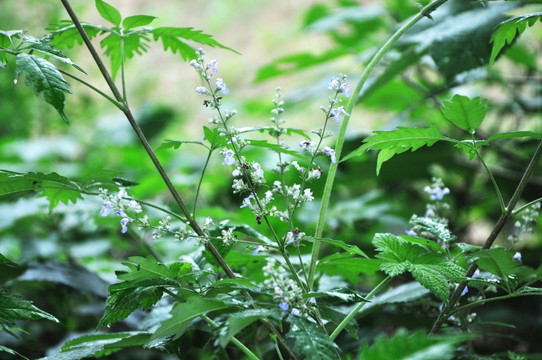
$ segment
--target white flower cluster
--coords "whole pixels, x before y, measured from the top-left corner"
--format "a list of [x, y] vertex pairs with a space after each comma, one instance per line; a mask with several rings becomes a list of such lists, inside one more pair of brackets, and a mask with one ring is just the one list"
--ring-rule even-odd
[[533, 226], [535, 226], [538, 218], [540, 214], [541, 202], [536, 202], [523, 211], [521, 215], [514, 223], [514, 233], [507, 238], [513, 243], [521, 242], [527, 234], [533, 233]]
[[275, 258], [268, 258], [267, 263], [262, 269], [265, 277], [264, 284], [269, 288], [273, 289], [273, 297], [275, 301], [277, 301], [279, 308], [285, 311], [290, 311], [290, 315], [299, 316], [307, 312], [308, 307], [303, 300], [302, 295], [303, 293], [301, 288], [292, 279], [288, 278], [285, 269], [277, 264]]

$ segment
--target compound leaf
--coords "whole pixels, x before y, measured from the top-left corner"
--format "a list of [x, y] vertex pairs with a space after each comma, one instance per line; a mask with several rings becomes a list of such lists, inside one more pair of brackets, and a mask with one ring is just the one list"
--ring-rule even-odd
[[22, 40], [23, 43], [29, 44], [27, 48], [33, 50], [37, 51], [45, 55], [50, 56], [64, 63], [72, 66], [84, 73], [86, 72], [76, 64], [61, 51], [55, 48], [50, 42], [49, 38], [41, 39], [37, 39], [31, 36], [24, 36]]
[[493, 34], [490, 41], [493, 42], [493, 46], [489, 64], [490, 68], [492, 66], [497, 56], [505, 45], [512, 43], [516, 37], [523, 33], [527, 26], [532, 27], [538, 20], [542, 20], [542, 12], [538, 12], [534, 13], [526, 14], [509, 19], [501, 23], [499, 27]]
[[37, 56], [24, 53], [19, 53], [16, 57], [16, 79], [22, 73], [24, 73], [26, 80], [25, 82], [27, 86], [33, 85], [35, 93], [38, 97], [40, 93], [44, 94], [45, 101], [54, 107], [66, 123], [69, 124], [68, 120], [64, 112], [64, 105], [65, 97], [64, 92], [71, 93], [70, 89], [66, 86], [70, 85], [64, 79], [61, 74], [55, 66], [46, 60]]
[[476, 129], [480, 126], [487, 112], [487, 99], [483, 100], [483, 101], [478, 97], [471, 99], [465, 96], [459, 95], [455, 95], [450, 102], [444, 102], [441, 111], [446, 119], [455, 125], [471, 134], [474, 134]]

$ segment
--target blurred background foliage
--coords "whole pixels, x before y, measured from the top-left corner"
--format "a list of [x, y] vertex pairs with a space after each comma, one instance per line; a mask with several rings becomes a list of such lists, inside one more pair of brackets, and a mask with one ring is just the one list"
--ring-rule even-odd
[[[268, 125], [275, 86], [283, 87], [288, 125], [309, 131], [321, 125], [320, 105], [327, 104], [327, 83], [340, 72], [348, 74], [352, 88], [370, 55], [402, 21], [418, 11], [416, 1], [391, 0], [357, 1], [274, 1], [250, 0], [171, 1], [111, 0], [124, 16], [142, 14], [157, 16], [154, 26], [194, 26], [243, 55], [217, 49], [206, 49], [209, 59], [218, 59], [219, 73], [232, 92], [224, 101], [226, 107], [240, 111], [236, 126]], [[367, 84], [351, 119], [345, 154], [354, 149], [374, 130], [390, 130], [398, 126], [426, 126], [435, 122], [445, 134], [460, 134], [441, 117], [437, 107], [454, 93], [489, 98], [490, 111], [478, 135], [484, 137], [501, 131], [522, 130], [542, 132], [540, 113], [542, 109], [541, 61], [542, 27], [538, 24], [526, 31], [489, 71], [486, 65], [492, 49], [488, 42], [496, 24], [515, 14], [539, 11], [539, 6], [497, 2], [487, 9], [480, 2], [452, 1], [406, 34], [378, 67], [375, 78]], [[128, 256], [152, 254], [165, 263], [195, 251], [193, 246], [166, 237], [156, 241], [135, 229], [122, 236], [116, 219], [98, 217], [101, 202], [90, 195], [72, 205], [61, 204], [49, 213], [47, 200], [28, 194], [0, 198], [0, 253], [21, 265], [5, 275], [5, 287], [59, 318], [61, 324], [39, 321], [21, 323], [20, 340], [0, 333], [0, 342], [33, 359], [54, 352], [64, 338], [93, 330], [102, 313], [108, 284], [116, 280], [114, 272]], [[68, 128], [51, 107], [35, 96], [23, 82], [13, 85], [13, 62], [0, 72], [0, 168], [14, 171], [55, 172], [72, 178], [121, 177], [139, 183], [128, 191], [135, 197], [174, 208], [164, 185], [120, 112], [99, 96], [71, 81], [72, 95], [67, 95], [66, 112], [72, 124]], [[438, 175], [451, 190], [449, 220], [458, 239], [481, 245], [499, 214], [498, 202], [482, 165], [448, 145], [439, 145], [400, 155], [385, 164], [377, 178], [374, 153], [340, 165], [325, 235], [355, 244], [371, 255], [371, 240], [376, 232], [404, 233], [411, 215], [425, 213], [423, 187]], [[155, 149], [165, 140], [201, 140], [210, 112], [193, 89], [199, 85], [197, 75], [180, 57], [163, 52], [160, 44], [153, 44], [146, 55], [129, 60], [127, 67], [128, 98], [140, 124]], [[239, 209], [240, 199], [231, 193], [230, 169], [220, 165], [223, 159], [216, 153], [204, 179], [197, 216], [248, 224], [263, 232], [247, 210]], [[59, 2], [31, 0], [3, 0], [0, 5], [1, 30], [23, 29], [37, 38], [46, 34], [44, 27], [67, 18]], [[503, 140], [483, 152], [507, 200], [510, 196], [536, 145], [531, 141]], [[157, 153], [178, 188], [191, 204], [206, 155], [202, 148], [185, 143], [179, 150], [159, 149]], [[537, 316], [525, 328], [524, 339], [510, 339], [511, 346], [490, 339], [476, 346], [493, 353], [523, 346], [542, 352], [529, 335], [540, 334], [542, 308], [534, 297], [531, 303], [482, 311], [481, 320], [516, 324], [526, 321], [522, 308]], [[373, 314], [361, 331], [401, 325], [412, 328], [421, 317], [420, 312], [404, 313], [400, 307]], [[86, 70], [93, 85], [107, 89], [85, 48], [65, 49], [68, 56]], [[519, 246], [525, 263], [538, 265], [542, 248], [540, 225]], [[92, 1], [72, 1], [81, 20], [103, 25]], [[319, 207], [317, 202], [307, 205], [297, 217], [307, 235], [312, 233]], [[542, 196], [542, 172], [539, 167], [524, 192], [524, 203]], [[273, 153], [254, 148], [245, 154], [271, 167], [276, 160]], [[352, 285], [363, 291], [370, 289], [378, 279], [351, 274]], [[118, 325], [120, 329], [135, 329], [141, 313]], [[156, 353], [137, 351], [137, 359], [159, 358]], [[190, 356], [204, 358], [207, 353], [193, 348]], [[312, 187], [316, 195], [322, 192], [323, 180]], [[499, 244], [505, 246], [511, 226], [503, 234]], [[331, 255], [334, 249], [323, 246], [322, 257]], [[128, 359], [134, 355], [127, 351], [115, 356]], [[289, 144], [296, 147], [300, 139], [294, 136]], [[230, 252], [230, 262], [240, 261]], [[162, 216], [149, 209], [149, 216]], [[253, 261], [257, 270], [264, 264]]]

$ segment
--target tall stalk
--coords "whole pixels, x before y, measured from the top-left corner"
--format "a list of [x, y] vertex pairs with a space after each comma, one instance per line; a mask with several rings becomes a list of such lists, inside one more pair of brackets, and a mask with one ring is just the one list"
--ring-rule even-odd
[[[335, 147], [335, 155], [339, 160], [342, 151], [349, 120], [360, 93], [364, 85], [377, 64], [387, 51], [389, 51], [395, 42], [410, 28], [424, 17], [430, 17], [430, 13], [435, 10], [448, 0], [435, 0], [426, 6], [417, 14], [403, 24], [380, 48], [371, 59], [364, 70], [346, 107], [346, 113], [351, 115], [345, 115], [342, 123]], [[320, 243], [317, 239], [321, 238], [322, 236], [325, 223], [327, 210], [339, 162], [331, 164], [322, 197], [322, 201], [314, 237], [316, 239], [313, 244], [310, 267], [308, 276], [309, 280], [309, 287], [312, 288], [314, 281], [315, 269], [319, 253]]]

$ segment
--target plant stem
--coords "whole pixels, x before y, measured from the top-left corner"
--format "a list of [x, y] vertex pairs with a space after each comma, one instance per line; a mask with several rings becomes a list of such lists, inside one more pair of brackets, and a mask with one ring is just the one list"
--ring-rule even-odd
[[[233, 343], [242, 351], [247, 355], [249, 359], [254, 360], [259, 360], [258, 356], [257, 356], [249, 349], [242, 343], [239, 340], [232, 336], [231, 341]], [[214, 328], [218, 328], [219, 326], [218, 324], [204, 314], [201, 315], [201, 316], [203, 320], [209, 324]]]
[[476, 149], [476, 155], [484, 167], [489, 176], [492, 183], [495, 189], [495, 191], [499, 200], [499, 203], [501, 207], [501, 211], [503, 214], [506, 210], [506, 206], [500, 190], [492, 173], [480, 154]]
[[[330, 340], [334, 340], [339, 334], [347, 325], [361, 309], [366, 303], [366, 301], [362, 301], [346, 316], [332, 333], [330, 336]], [[371, 298], [387, 284], [391, 280], [391, 276], [388, 276], [380, 282], [365, 298], [367, 301]]]
[[[363, 87], [369, 76], [379, 61], [384, 55], [403, 34], [415, 24], [424, 17], [429, 17], [429, 14], [446, 2], [448, 0], [435, 0], [426, 6], [416, 15], [402, 25], [380, 48], [372, 58], [364, 70], [348, 103], [345, 111], [349, 114], [344, 117], [336, 143], [335, 152], [337, 159], [341, 159], [340, 158], [344, 143], [347, 128], [354, 106]], [[322, 238], [323, 230], [325, 223], [327, 210], [335, 177], [337, 171], [338, 163], [331, 164], [322, 197], [322, 201], [314, 238]], [[312, 252], [311, 261], [309, 269], [309, 287], [312, 288], [314, 279], [316, 264], [319, 254], [320, 241], [315, 241], [313, 245]]]
[[111, 97], [91, 84], [74, 75], [71, 74], [61, 69], [57, 68], [58, 71], [67, 76], [83, 84], [91, 89], [105, 98], [118, 108], [119, 110], [124, 111], [124, 107], [123, 103], [116, 100]]
[[197, 203], [199, 196], [200, 190], [203, 180], [205, 173], [211, 157], [213, 150], [209, 148], [209, 152], [206, 159], [200, 178], [198, 184], [194, 201], [193, 208], [193, 215], [195, 218], [196, 214], [196, 211]]
[[532, 201], [520, 207], [512, 212], [512, 216], [515, 216], [538, 202], [542, 202], [542, 198], [538, 198], [538, 199]]
[[[521, 196], [529, 179], [540, 159], [542, 154], [542, 142], [540, 142], [518, 185], [508, 204], [505, 208], [505, 212], [502, 213], [489, 236], [480, 250], [485, 250], [491, 247], [504, 226], [513, 213], [514, 208]], [[462, 292], [467, 285], [468, 281], [462, 281], [456, 288], [450, 297], [448, 304], [444, 306], [433, 326], [429, 334], [434, 334], [438, 332], [444, 322], [448, 318], [447, 316], [460, 298]], [[478, 267], [476, 263], [472, 263], [467, 270], [465, 277], [471, 278]]]
[[[151, 147], [142, 131], [136, 121], [127, 103], [122, 96], [97, 52], [94, 47], [76, 15], [68, 0], [61, 0], [62, 3], [72, 20], [99, 69], [101, 73], [118, 102], [122, 103], [124, 107], [123, 112], [135, 132], [150, 158], [182, 212], [186, 217], [193, 230], [200, 236], [205, 237], [204, 233], [195, 219], [186, 206], [180, 195], [175, 188]], [[207, 249], [217, 261], [228, 277], [233, 279], [237, 277], [212, 243], [206, 241], [205, 245]]]

